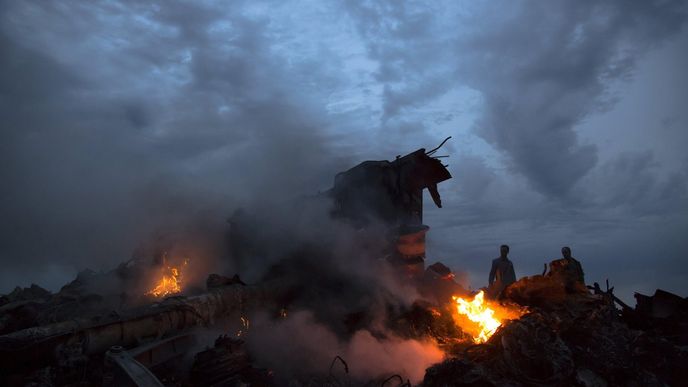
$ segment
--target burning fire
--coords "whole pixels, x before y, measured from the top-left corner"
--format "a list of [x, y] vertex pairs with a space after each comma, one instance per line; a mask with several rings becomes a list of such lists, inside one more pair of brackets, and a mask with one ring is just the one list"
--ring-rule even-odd
[[151, 290], [145, 293], [147, 295], [151, 295], [157, 297], [162, 297], [181, 292], [182, 288], [182, 271], [188, 263], [188, 258], [178, 267], [164, 265], [161, 278]]
[[236, 336], [240, 337], [246, 333], [247, 333], [250, 327], [250, 320], [246, 317], [241, 315], [240, 320], [241, 324], [241, 328], [237, 331]]
[[459, 317], [456, 321], [462, 330], [472, 335], [475, 343], [484, 343], [489, 339], [502, 324], [504, 320], [516, 318], [520, 317], [524, 312], [517, 308], [507, 308], [495, 303], [489, 303], [484, 300], [484, 292], [480, 291], [471, 301], [463, 298], [454, 296]]

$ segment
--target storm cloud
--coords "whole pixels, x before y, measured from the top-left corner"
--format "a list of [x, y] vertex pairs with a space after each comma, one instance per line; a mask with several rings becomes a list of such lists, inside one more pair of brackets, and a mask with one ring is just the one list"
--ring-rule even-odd
[[390, 159], [421, 147], [433, 147], [449, 134], [455, 137], [444, 148], [454, 179], [440, 186], [445, 209], [427, 208], [426, 223], [431, 226], [429, 257], [472, 272], [475, 287], [483, 284], [488, 261], [501, 243], [510, 243], [519, 275], [534, 274], [566, 243], [583, 262], [589, 281], [612, 277], [629, 297], [631, 290], [649, 291], [657, 286], [686, 294], [683, 253], [688, 247], [688, 160], [682, 152], [688, 118], [680, 101], [687, 99], [688, 78], [679, 63], [687, 63], [686, 7], [682, 1], [611, 2], [433, 2], [258, 3], [252, 2], [80, 2], [54, 3], [26, 1], [0, 4], [0, 222], [1, 291], [33, 282], [55, 289], [82, 268], [104, 269], [128, 258], [136, 245], [161, 228], [215, 227], [237, 207], [318, 192], [330, 188], [334, 174], [366, 159]]

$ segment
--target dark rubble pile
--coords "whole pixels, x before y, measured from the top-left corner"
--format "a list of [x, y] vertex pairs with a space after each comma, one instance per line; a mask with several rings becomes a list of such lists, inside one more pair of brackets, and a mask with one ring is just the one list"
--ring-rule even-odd
[[273, 386], [272, 374], [267, 370], [254, 368], [243, 341], [228, 336], [222, 335], [215, 340], [214, 346], [196, 354], [189, 375], [189, 379], [182, 384], [188, 387], [215, 386], [240, 386], [244, 385], [253, 386]]
[[[536, 276], [524, 278], [505, 289], [502, 301], [527, 307], [529, 313], [501, 327], [485, 345], [470, 345], [470, 338], [458, 328], [451, 316], [447, 296], [466, 291], [451, 282], [445, 270], [439, 270], [436, 275], [422, 278], [421, 292], [438, 302], [418, 301], [409, 308], [389, 308], [387, 327], [399, 337], [414, 339], [433, 338], [452, 358], [428, 368], [422, 386], [681, 386], [688, 380], [688, 300], [659, 289], [653, 296], [636, 295], [637, 307], [616, 309], [613, 293], [595, 286], [591, 291], [582, 286], [574, 286], [554, 276]], [[172, 340], [178, 333], [189, 334], [195, 326], [210, 326], [216, 319], [230, 314], [229, 307], [242, 308], [249, 305], [286, 305], [285, 300], [294, 295], [294, 286], [303, 286], [305, 280], [297, 276], [296, 285], [287, 286], [281, 281], [252, 286], [244, 284], [239, 277], [209, 276], [205, 293], [196, 296], [174, 297], [144, 307], [143, 311], [124, 308], [133, 303], [114, 292], [93, 293], [90, 283], [102, 284], [107, 277], [136, 278], [134, 267], [125, 272], [121, 270], [107, 273], [84, 272], [54, 295], [37, 286], [16, 290], [0, 299], [0, 331], [10, 332], [37, 325], [45, 332], [79, 316], [83, 316], [73, 331], [62, 329], [46, 338], [51, 342], [62, 336], [66, 344], [51, 346], [54, 358], [49, 365], [27, 364], [24, 370], [15, 364], [25, 351], [14, 350], [12, 343], [35, 344], [31, 337], [15, 333], [0, 337], [0, 384], [5, 385], [95, 385], [106, 379], [102, 349], [90, 346], [111, 336], [99, 332], [110, 326], [117, 326], [116, 332], [144, 332], [141, 344], [115, 338], [111, 344], [123, 345], [130, 353], [153, 342]], [[254, 367], [242, 341], [222, 336], [210, 347], [196, 353], [199, 348], [178, 351], [185, 354], [194, 354], [190, 370], [180, 368], [178, 356], [150, 368], [166, 386], [230, 385], [280, 385], [269, 371]], [[355, 386], [343, 358], [328, 370], [312, 370], [317, 376], [289, 382], [294, 386]], [[395, 377], [385, 375], [385, 379], [371, 381], [367, 385], [408, 385], [402, 375]], [[347, 320], [345, 326], [360, 327], [368, 322], [364, 314]], [[48, 348], [38, 345], [36, 351], [28, 351], [32, 363]], [[314, 289], [322, 290], [328, 281], [314, 283]], [[169, 330], [148, 332], [156, 324]], [[174, 316], [178, 324], [165, 325]], [[100, 339], [82, 341], [82, 336]], [[97, 315], [92, 321], [85, 317], [91, 314]]]
[[561, 283], [549, 277], [535, 276], [522, 279], [508, 288], [504, 298], [528, 307], [530, 312], [519, 319], [511, 322], [499, 329], [486, 344], [471, 346], [456, 356], [428, 369], [422, 386], [675, 386], [684, 385], [688, 379], [688, 347], [684, 337], [675, 332], [686, 332], [688, 321], [686, 314], [688, 301], [674, 295], [673, 309], [663, 308], [663, 317], [656, 317], [641, 308], [626, 309], [621, 313], [615, 308], [612, 293], [591, 294], [581, 288], [571, 294]]
[[17, 287], [9, 294], [0, 296], [0, 335], [6, 334], [30, 327], [46, 325], [76, 318], [83, 318], [107, 315], [150, 303], [155, 299], [151, 296], [145, 295], [142, 286], [148, 283], [151, 270], [157, 270], [156, 266], [145, 260], [132, 259], [109, 271], [97, 272], [87, 269], [78, 273], [75, 279], [64, 285], [58, 292], [53, 293], [34, 284], [26, 288]]

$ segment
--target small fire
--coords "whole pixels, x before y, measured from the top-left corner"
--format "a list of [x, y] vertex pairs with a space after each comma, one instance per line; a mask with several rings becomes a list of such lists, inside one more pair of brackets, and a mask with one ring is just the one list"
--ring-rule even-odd
[[247, 333], [250, 327], [250, 320], [246, 317], [241, 315], [240, 320], [241, 324], [241, 328], [237, 331], [236, 336], [240, 337], [246, 333]]
[[163, 297], [181, 292], [182, 288], [182, 272], [188, 263], [188, 258], [178, 267], [165, 265], [162, 270], [162, 277], [150, 291], [146, 292], [146, 295], [151, 295], [155, 297]]
[[520, 317], [524, 312], [517, 308], [509, 308], [503, 307], [497, 304], [489, 303], [484, 300], [484, 292], [480, 291], [472, 300], [467, 300], [463, 298], [454, 296], [459, 317], [457, 321], [462, 330], [472, 335], [475, 343], [484, 343], [490, 338], [506, 319], [511, 319]]

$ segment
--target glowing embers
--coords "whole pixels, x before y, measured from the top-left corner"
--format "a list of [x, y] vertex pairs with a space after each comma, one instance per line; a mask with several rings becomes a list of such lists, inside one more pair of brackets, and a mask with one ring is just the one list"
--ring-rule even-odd
[[180, 266], [171, 266], [164, 263], [161, 272], [160, 278], [152, 289], [144, 294], [151, 295], [155, 297], [163, 297], [182, 292], [183, 274], [189, 261], [187, 258]]
[[507, 307], [494, 303], [485, 301], [484, 296], [484, 292], [481, 291], [470, 300], [454, 296], [453, 298], [456, 304], [456, 308], [458, 315], [455, 319], [461, 329], [472, 336], [475, 343], [484, 343], [489, 339], [502, 324], [505, 320], [519, 318], [525, 311], [517, 307]]
[[247, 317], [243, 316], [240, 317], [240, 322], [241, 324], [239, 329], [237, 330], [236, 337], [241, 337], [241, 336], [246, 334], [248, 331], [250, 327], [250, 321]]

